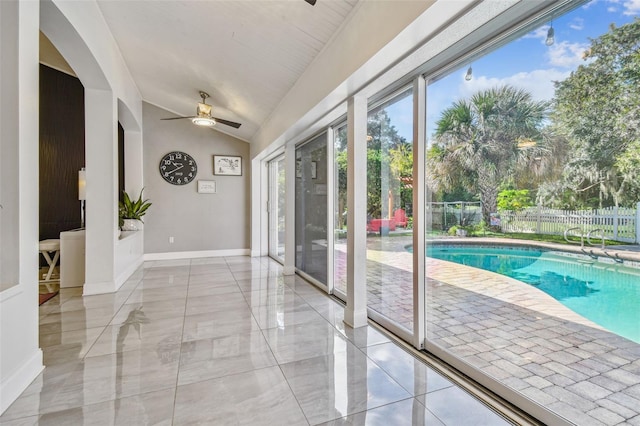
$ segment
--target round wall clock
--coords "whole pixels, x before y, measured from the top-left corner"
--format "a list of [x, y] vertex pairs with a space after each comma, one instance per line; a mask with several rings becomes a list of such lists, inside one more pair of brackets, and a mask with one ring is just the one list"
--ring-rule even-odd
[[159, 164], [159, 171], [164, 180], [175, 185], [184, 185], [192, 181], [195, 177], [197, 173], [197, 165], [195, 160], [189, 155], [183, 152], [175, 151], [167, 154], [162, 158]]

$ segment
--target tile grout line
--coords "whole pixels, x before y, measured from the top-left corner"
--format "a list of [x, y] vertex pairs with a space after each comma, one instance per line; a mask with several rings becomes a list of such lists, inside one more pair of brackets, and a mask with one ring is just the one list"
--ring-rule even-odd
[[182, 328], [179, 341], [179, 350], [177, 366], [175, 385], [173, 399], [173, 407], [172, 414], [171, 423], [173, 426], [175, 422], [177, 399], [177, 395], [179, 379], [180, 375], [182, 352], [182, 348], [187, 312], [187, 305], [189, 298], [189, 291], [191, 284], [191, 273], [192, 259], [189, 259], [189, 271], [187, 284], [187, 288], [184, 305], [185, 309], [182, 318]]

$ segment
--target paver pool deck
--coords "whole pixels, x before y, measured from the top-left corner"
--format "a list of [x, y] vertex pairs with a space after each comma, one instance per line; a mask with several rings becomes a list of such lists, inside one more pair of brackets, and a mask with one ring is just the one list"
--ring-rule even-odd
[[[640, 345], [606, 330], [572, 311], [542, 291], [514, 279], [490, 272], [426, 257], [427, 307], [427, 335], [433, 343], [533, 402], [577, 425], [640, 425]], [[369, 238], [367, 256], [367, 286], [369, 307], [410, 330], [413, 325], [412, 254], [406, 251], [406, 245], [411, 243], [410, 237]], [[596, 256], [611, 257], [617, 253], [632, 262], [640, 262], [640, 252], [607, 248], [607, 255], [602, 250], [590, 248]], [[473, 238], [465, 242], [494, 244], [499, 243], [533, 245], [527, 241]], [[581, 252], [579, 247], [568, 247], [545, 243], [541, 245], [547, 248]], [[343, 253], [335, 261], [338, 276], [346, 266], [346, 258]], [[344, 283], [335, 283], [338, 288]]]

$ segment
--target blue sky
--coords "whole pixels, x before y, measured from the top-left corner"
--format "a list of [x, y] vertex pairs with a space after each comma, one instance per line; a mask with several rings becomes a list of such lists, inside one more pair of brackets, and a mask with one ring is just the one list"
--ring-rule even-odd
[[[457, 100], [465, 98], [478, 91], [503, 84], [509, 84], [529, 91], [536, 100], [547, 100], [552, 98], [554, 93], [553, 82], [565, 78], [583, 62], [581, 55], [590, 44], [589, 40], [607, 32], [611, 23], [621, 26], [640, 15], [640, 0], [593, 0], [564, 15], [554, 19], [555, 43], [551, 46], [545, 46], [545, 40], [549, 27], [548, 23], [500, 48], [472, 62], [473, 79], [467, 82], [463, 79], [469, 63], [434, 83], [429, 85], [427, 93], [427, 134], [430, 138], [435, 124], [443, 110]], [[410, 97], [386, 108], [400, 134], [408, 140], [412, 140], [411, 103]]]

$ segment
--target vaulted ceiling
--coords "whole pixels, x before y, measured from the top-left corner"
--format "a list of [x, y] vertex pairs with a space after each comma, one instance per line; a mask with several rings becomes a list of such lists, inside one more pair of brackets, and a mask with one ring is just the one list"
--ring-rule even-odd
[[302, 0], [264, 0], [244, 1], [240, 0], [194, 1], [123, 1], [98, 0], [99, 6], [144, 100], [180, 115], [194, 116], [201, 89], [211, 95], [207, 102], [213, 105], [213, 116], [242, 123], [242, 128], [236, 129], [218, 124], [219, 130], [249, 141], [305, 70], [345, 21], [359, 0], [318, 0], [314, 7]]

